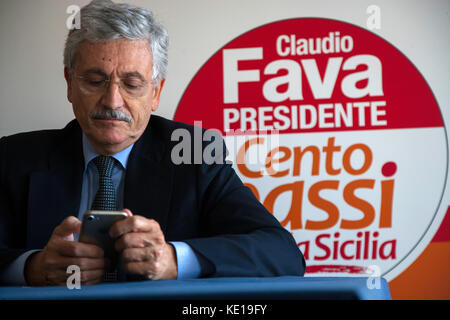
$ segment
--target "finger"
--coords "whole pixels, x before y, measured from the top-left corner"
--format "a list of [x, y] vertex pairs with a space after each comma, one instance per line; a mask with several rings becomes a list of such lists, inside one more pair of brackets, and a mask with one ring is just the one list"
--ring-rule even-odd
[[142, 262], [150, 260], [155, 258], [156, 254], [154, 254], [150, 248], [127, 248], [129, 249], [125, 249], [122, 253], [122, 259], [124, 263], [135, 262]]
[[[131, 217], [133, 216], [132, 212], [128, 209], [122, 209], [124, 210], [120, 210], [125, 213], [126, 213], [127, 217]], [[113, 224], [110, 228], [110, 232], [112, 228], [113, 229], [114, 226], [122, 220], [119, 220], [114, 223]], [[110, 234], [111, 236], [111, 233]]]
[[97, 259], [87, 258], [80, 258], [82, 259], [72, 260], [72, 264], [80, 267], [81, 271], [82, 271], [103, 270], [109, 268], [110, 264], [109, 260], [102, 258]]
[[82, 271], [81, 274], [80, 279], [81, 277], [81, 283], [85, 284], [88, 283], [97, 283], [101, 282], [104, 276], [104, 270], [90, 270], [86, 271]]
[[52, 237], [54, 237], [65, 240], [69, 241], [73, 241], [73, 233], [79, 233], [81, 230], [81, 221], [75, 217], [73, 216], [69, 216], [62, 221], [62, 223], [55, 228], [52, 234]]
[[61, 255], [67, 257], [90, 258], [100, 258], [104, 257], [104, 253], [103, 249], [96, 245], [79, 242], [61, 241], [53, 242], [53, 244], [57, 252]]
[[[105, 271], [104, 269], [98, 269], [92, 270], [81, 271], [80, 276], [80, 282], [84, 284], [90, 283], [92, 284], [99, 283], [102, 281]], [[47, 284], [52, 285], [56, 285], [60, 286], [63, 285], [67, 285], [67, 281], [70, 275], [68, 273], [61, 270], [61, 271], [52, 272], [47, 274], [46, 277]]]
[[162, 245], [166, 242], [162, 233], [145, 233], [137, 232], [135, 233], [128, 233], [118, 238], [115, 242], [115, 247], [116, 251], [120, 252], [127, 248], [136, 248], [153, 247]]
[[155, 278], [156, 272], [154, 264], [150, 264], [149, 262], [130, 262], [124, 264], [124, 271], [128, 274], [136, 274], [141, 275], [148, 279], [153, 279], [154, 276]]
[[66, 270], [52, 270], [51, 272], [47, 272], [45, 276], [45, 278], [47, 285], [55, 285], [59, 286], [68, 284], [67, 283], [67, 278], [71, 275], [66, 272]]
[[91, 258], [75, 258], [67, 257], [59, 256], [61, 257], [46, 259], [46, 265], [48, 270], [61, 270], [65, 271], [68, 267], [73, 265], [77, 266], [82, 270], [94, 270], [105, 269], [110, 266], [110, 262], [108, 259], [102, 258], [95, 259]]
[[159, 224], [154, 220], [145, 218], [141, 216], [135, 216], [129, 217], [118, 222], [113, 225], [110, 230], [109, 235], [114, 239], [119, 237], [126, 233], [135, 232], [154, 232], [161, 231]]

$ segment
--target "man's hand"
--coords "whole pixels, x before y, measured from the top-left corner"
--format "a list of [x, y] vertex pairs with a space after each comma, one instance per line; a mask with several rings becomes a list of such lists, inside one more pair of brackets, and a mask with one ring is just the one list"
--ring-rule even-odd
[[71, 216], [66, 218], [60, 225], [55, 228], [49, 241], [43, 251], [34, 254], [28, 258], [25, 268], [25, 277], [28, 284], [34, 286], [57, 285], [66, 285], [67, 278], [71, 274], [67, 274], [67, 267], [71, 265], [76, 265], [80, 267], [81, 273], [81, 284], [85, 285], [98, 283], [102, 281], [104, 273], [109, 262], [105, 259], [103, 250], [97, 246], [74, 241], [73, 233], [79, 233], [81, 228], [81, 222], [75, 217]]
[[155, 221], [138, 215], [133, 216], [130, 210], [124, 209], [130, 217], [117, 222], [110, 228], [110, 235], [115, 241], [115, 249], [121, 253], [125, 272], [132, 274], [142, 275], [147, 279], [157, 280], [162, 279], [177, 279], [177, 266], [175, 250], [172, 245], [166, 243], [164, 235], [159, 224]]

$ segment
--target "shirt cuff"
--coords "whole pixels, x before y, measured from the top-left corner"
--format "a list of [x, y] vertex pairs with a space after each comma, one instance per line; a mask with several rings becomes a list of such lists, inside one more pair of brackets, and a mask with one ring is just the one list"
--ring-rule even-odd
[[39, 251], [41, 250], [31, 250], [22, 254], [5, 268], [3, 270], [0, 274], [0, 282], [7, 285], [26, 286], [27, 284], [25, 279], [24, 272], [25, 264], [29, 256], [35, 252]]
[[187, 243], [183, 242], [168, 242], [173, 245], [175, 249], [177, 260], [177, 268], [178, 274], [177, 279], [190, 279], [199, 278], [201, 274], [201, 266], [198, 258], [193, 250]]

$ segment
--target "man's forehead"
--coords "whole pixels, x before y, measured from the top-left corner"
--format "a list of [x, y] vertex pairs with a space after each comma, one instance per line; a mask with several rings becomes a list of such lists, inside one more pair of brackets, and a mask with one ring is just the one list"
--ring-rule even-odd
[[86, 71], [92, 69], [97, 69], [104, 70], [106, 73], [111, 72], [118, 72], [122, 73], [133, 72], [138, 72], [144, 75], [152, 71], [152, 57], [147, 40], [131, 40], [122, 39], [112, 41], [99, 43], [95, 43], [84, 41], [78, 45], [75, 64], [75, 69]]

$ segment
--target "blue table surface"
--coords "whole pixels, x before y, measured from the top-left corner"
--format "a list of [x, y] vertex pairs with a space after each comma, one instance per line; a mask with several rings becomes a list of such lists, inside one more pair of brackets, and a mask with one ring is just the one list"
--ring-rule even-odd
[[[279, 300], [318, 299], [348, 299], [371, 300], [391, 300], [388, 284], [384, 278], [372, 279], [365, 277], [303, 277], [285, 276], [283, 277], [259, 278], [218, 278], [179, 280], [142, 281], [136, 282], [108, 283], [86, 286], [82, 285], [80, 289], [74, 289], [70, 290], [66, 287], [0, 287], [0, 300], [54, 300], [77, 299], [83, 300], [96, 299], [136, 299], [169, 300], [194, 300], [198, 299], [209, 300], [223, 299], [250, 300], [256, 299]], [[376, 279], [379, 285], [371, 289]], [[372, 282], [372, 286], [368, 285], [368, 280]]]

